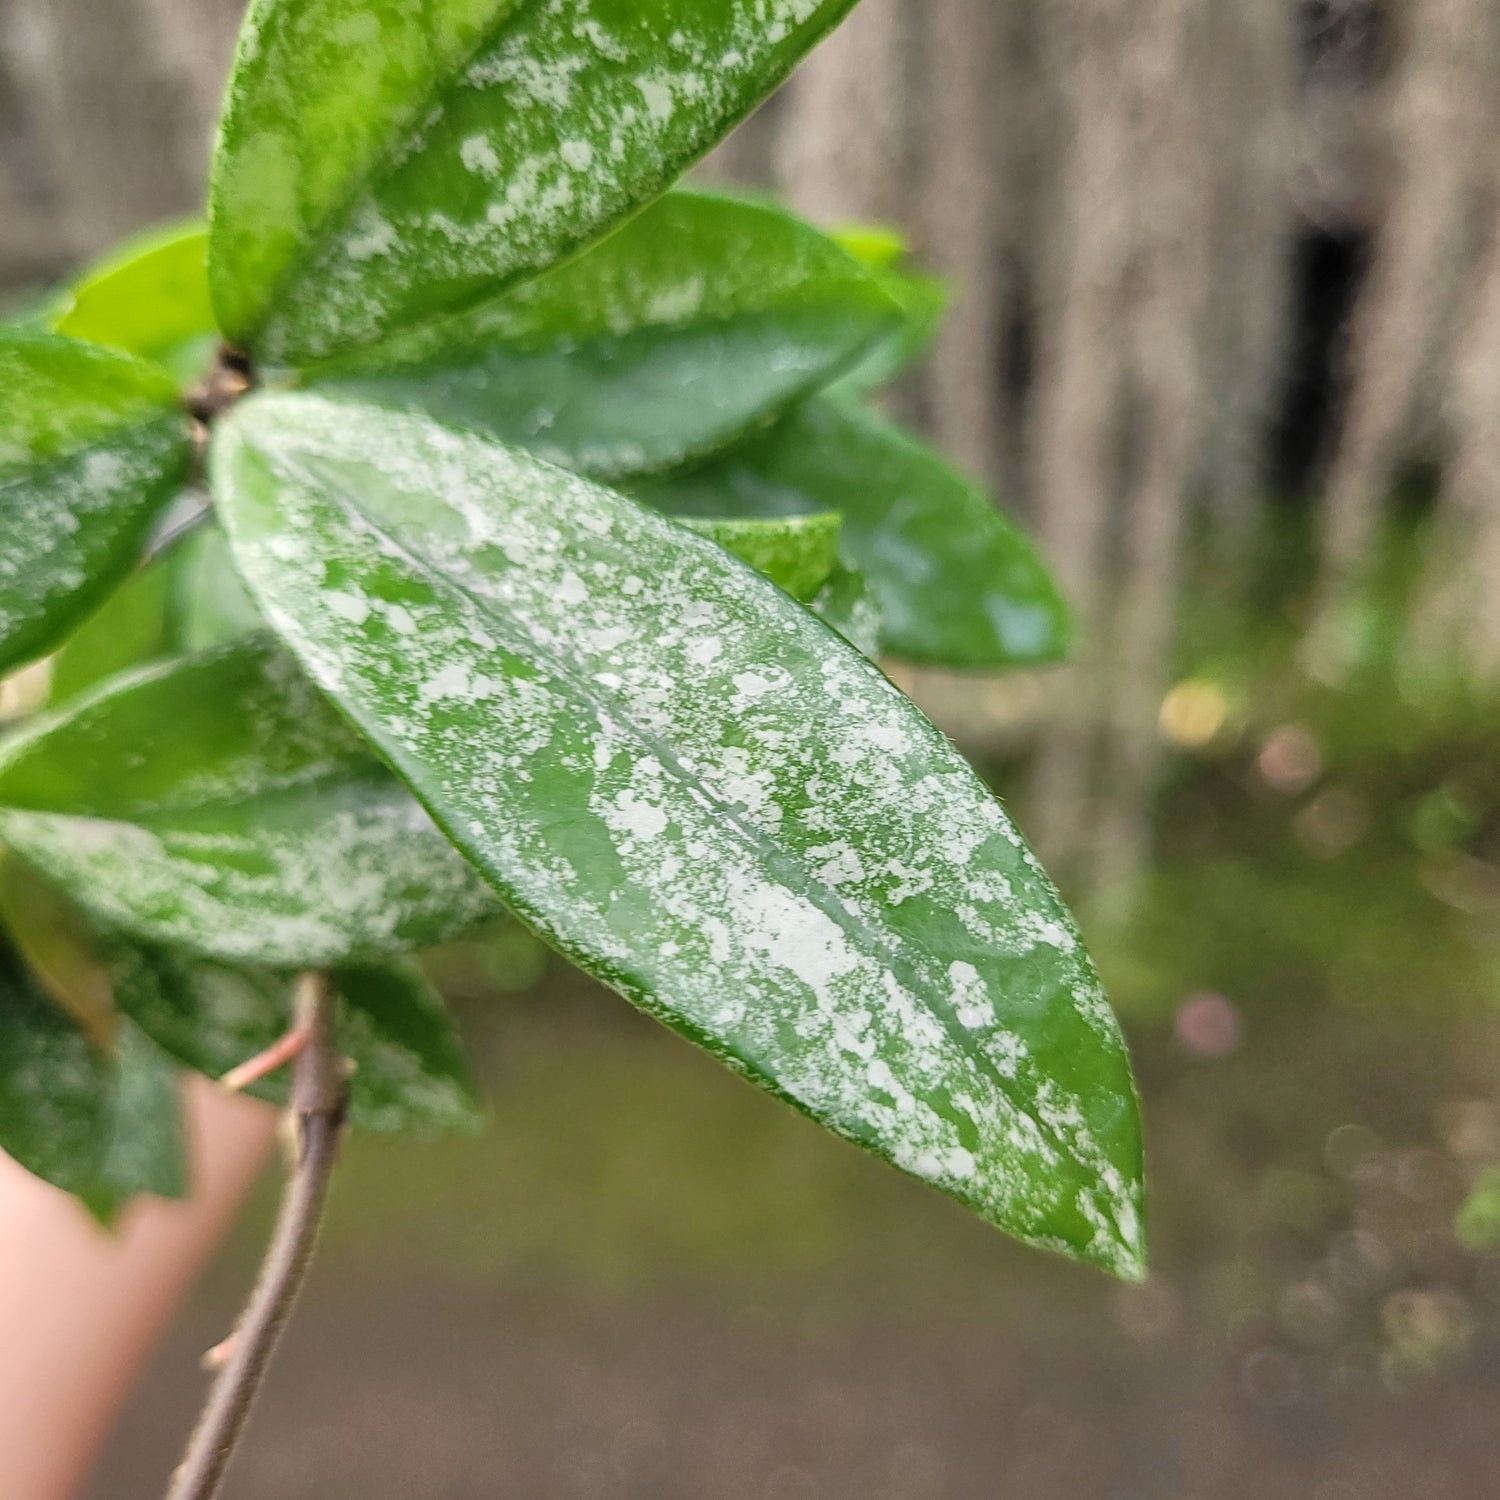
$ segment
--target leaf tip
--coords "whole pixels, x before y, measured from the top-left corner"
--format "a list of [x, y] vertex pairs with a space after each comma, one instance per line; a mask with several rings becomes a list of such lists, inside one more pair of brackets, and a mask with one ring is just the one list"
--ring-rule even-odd
[[1142, 1283], [1149, 1277], [1144, 1208], [1144, 1186], [1142, 1177], [1138, 1172], [1118, 1190], [1108, 1216], [1109, 1228], [1091, 1245], [1086, 1258], [1126, 1283]]

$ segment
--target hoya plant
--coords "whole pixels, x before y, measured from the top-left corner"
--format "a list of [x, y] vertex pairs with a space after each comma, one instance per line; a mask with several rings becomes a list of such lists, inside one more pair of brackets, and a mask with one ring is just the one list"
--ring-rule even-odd
[[48, 662], [51, 698], [0, 743], [0, 1147], [106, 1219], [131, 1196], [185, 1191], [174, 1078], [189, 1068], [289, 1103], [297, 1136], [278, 1236], [172, 1494], [213, 1494], [306, 1256], [342, 1128], [467, 1128], [477, 1118], [457, 1038], [412, 953], [511, 913], [583, 970], [823, 1126], [959, 1199], [1003, 1231], [1131, 1278], [1143, 1271], [1140, 1126], [1125, 1048], [1072, 919], [990, 789], [879, 668], [879, 659], [989, 669], [1053, 661], [1067, 646], [1067, 615], [1036, 553], [982, 492], [876, 413], [869, 398], [924, 343], [941, 301], [888, 234], [826, 235], [771, 205], [672, 185], [849, 9], [839, 0], [255, 0], [242, 32], [214, 158], [207, 225], [177, 225], [126, 247], [31, 319], [0, 332], [0, 672]]

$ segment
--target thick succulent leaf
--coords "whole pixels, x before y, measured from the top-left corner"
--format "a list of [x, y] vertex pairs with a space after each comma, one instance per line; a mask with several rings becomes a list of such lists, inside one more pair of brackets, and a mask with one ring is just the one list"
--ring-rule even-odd
[[873, 660], [879, 657], [881, 638], [881, 617], [874, 594], [862, 574], [840, 562], [810, 602], [813, 612], [865, 656]]
[[937, 279], [914, 273], [892, 271], [876, 276], [882, 291], [900, 308], [901, 320], [881, 338], [848, 371], [827, 386], [828, 394], [856, 399], [881, 389], [928, 353], [949, 306], [947, 287]]
[[804, 603], [815, 599], [839, 567], [838, 544], [842, 521], [836, 511], [822, 514], [771, 519], [712, 518], [708, 519], [682, 518], [682, 524], [706, 536]]
[[46, 333], [12, 330], [0, 333], [0, 672], [47, 652], [131, 570], [153, 519], [183, 482], [192, 458], [187, 419], [176, 409], [177, 389], [165, 371], [119, 352]]
[[184, 538], [168, 559], [170, 640], [175, 651], [189, 654], [234, 641], [264, 630], [264, 623], [233, 566], [224, 532], [211, 520]]
[[190, 1187], [178, 1086], [179, 1072], [169, 1057], [128, 1019], [122, 1019], [117, 1029], [108, 1127], [104, 1138], [98, 1187], [80, 1193], [96, 1216], [107, 1219], [130, 1198], [145, 1193], [168, 1198], [184, 1198]]
[[439, 1131], [475, 1129], [483, 1119], [471, 1085], [462, 1046], [440, 996], [414, 963], [386, 963], [379, 965], [347, 966], [335, 972], [334, 979], [344, 1000], [339, 1045], [356, 1064], [351, 1107], [356, 1122], [369, 1129]]
[[164, 558], [132, 575], [68, 637], [52, 661], [48, 704], [54, 709], [125, 670], [166, 656], [170, 650], [170, 570]]
[[393, 330], [455, 312], [561, 260], [623, 221], [720, 139], [848, 9], [853, 0], [427, 0], [256, 0], [246, 21], [230, 86], [213, 176], [210, 278], [222, 328], [271, 362], [299, 363], [376, 341]]
[[98, 958], [84, 914], [56, 888], [12, 856], [0, 850], [0, 921], [18, 956], [36, 983], [105, 1052], [113, 1047], [118, 1019], [109, 978]]
[[0, 750], [0, 837], [98, 919], [123, 931], [227, 959], [290, 967], [326, 965], [434, 942], [473, 923], [492, 907], [487, 892], [417, 804], [279, 650], [261, 639], [131, 673], [28, 729]]
[[175, 656], [190, 654], [266, 630], [233, 567], [222, 530], [210, 519], [182, 537], [171, 550], [128, 579], [66, 641], [52, 662], [48, 703], [54, 709], [123, 671]]
[[954, 473], [934, 453], [881, 419], [833, 399], [818, 399], [714, 463], [692, 472], [633, 482], [630, 492], [666, 513], [690, 516], [777, 516], [836, 509], [844, 516], [842, 551], [869, 583], [881, 615], [884, 651], [913, 661], [959, 667], [990, 667], [1051, 662], [1065, 654], [1071, 636], [1067, 610], [1031, 543], [1001, 515], [983, 492]]
[[670, 193], [592, 250], [505, 296], [312, 372], [315, 382], [390, 407], [418, 410], [524, 447], [551, 461], [601, 479], [664, 469], [720, 449], [836, 375], [872, 346], [899, 334], [899, 308], [856, 260], [828, 238], [780, 209], [702, 193]]
[[37, 985], [12, 952], [0, 940], [0, 1147], [28, 1171], [82, 1198], [95, 1215], [107, 1220], [124, 1200], [143, 1191], [176, 1198], [185, 1191], [186, 1176], [173, 1070], [157, 1048], [126, 1019], [118, 1022], [110, 1049], [101, 1047]]
[[[460, 1044], [440, 998], [413, 964], [390, 963], [337, 969], [333, 977], [344, 1002], [338, 1030], [338, 1048], [355, 1064], [350, 1079], [350, 1118], [358, 1129], [430, 1132], [474, 1128], [480, 1119]], [[292, 986], [287, 976], [269, 970], [229, 966], [155, 946], [116, 941], [108, 950], [118, 1006], [161, 1048], [189, 1068], [216, 1078], [270, 1046], [291, 1024]], [[289, 1082], [284, 1071], [254, 1083], [247, 1092], [277, 1104], [286, 1102]]]
[[269, 621], [517, 911], [589, 971], [832, 1128], [963, 1199], [998, 1225], [1130, 1275], [1140, 1268], [1140, 1133], [1121, 1037], [1068, 914], [1001, 807], [944, 737], [872, 666], [787, 595], [707, 541], [573, 475], [430, 421], [293, 394], [248, 400], [219, 427], [211, 459], [215, 492], [241, 570]]
[[207, 230], [195, 222], [158, 227], [134, 238], [86, 273], [63, 297], [53, 316], [53, 327], [62, 334], [119, 349], [162, 364], [185, 383], [208, 368], [217, 336], [207, 282]]
[[876, 277], [884, 291], [901, 310], [901, 321], [863, 356], [856, 365], [828, 387], [830, 393], [859, 398], [884, 386], [927, 352], [948, 309], [949, 291], [942, 281], [909, 268], [910, 247], [903, 233], [894, 227], [876, 224], [852, 224], [833, 230], [833, 238]]
[[78, 1024], [42, 992], [7, 948], [0, 944], [0, 1147], [27, 1170], [69, 1191], [88, 1186], [97, 1180], [108, 1107], [107, 1059]]

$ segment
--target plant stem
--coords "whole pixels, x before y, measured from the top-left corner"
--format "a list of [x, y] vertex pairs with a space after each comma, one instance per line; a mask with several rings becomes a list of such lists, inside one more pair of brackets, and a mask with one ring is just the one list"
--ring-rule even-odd
[[235, 1331], [229, 1357], [213, 1385], [182, 1462], [172, 1480], [166, 1500], [213, 1500], [239, 1441], [281, 1331], [287, 1321], [311, 1259], [347, 1107], [347, 1078], [334, 1038], [335, 997], [326, 974], [310, 972], [299, 978], [296, 997], [296, 1027], [306, 1028], [308, 1040], [293, 1061], [292, 1093], [287, 1112], [295, 1134], [295, 1159], [276, 1227], [255, 1287]]

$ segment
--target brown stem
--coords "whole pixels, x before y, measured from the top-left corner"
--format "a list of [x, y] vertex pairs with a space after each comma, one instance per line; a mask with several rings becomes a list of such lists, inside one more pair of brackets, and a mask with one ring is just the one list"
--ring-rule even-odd
[[347, 1077], [334, 1043], [334, 996], [327, 975], [309, 972], [299, 979], [296, 998], [296, 1027], [307, 1029], [308, 1041], [294, 1059], [289, 1117], [295, 1133], [296, 1157], [276, 1228], [253, 1293], [236, 1328], [229, 1358], [214, 1383], [183, 1460], [172, 1479], [166, 1500], [213, 1500], [241, 1436], [275, 1346], [289, 1316], [312, 1255], [347, 1107]]
[[226, 411], [252, 388], [254, 376], [248, 357], [241, 351], [221, 344], [214, 365], [202, 382], [186, 396], [184, 404], [189, 414], [205, 426], [211, 425], [214, 419]]

